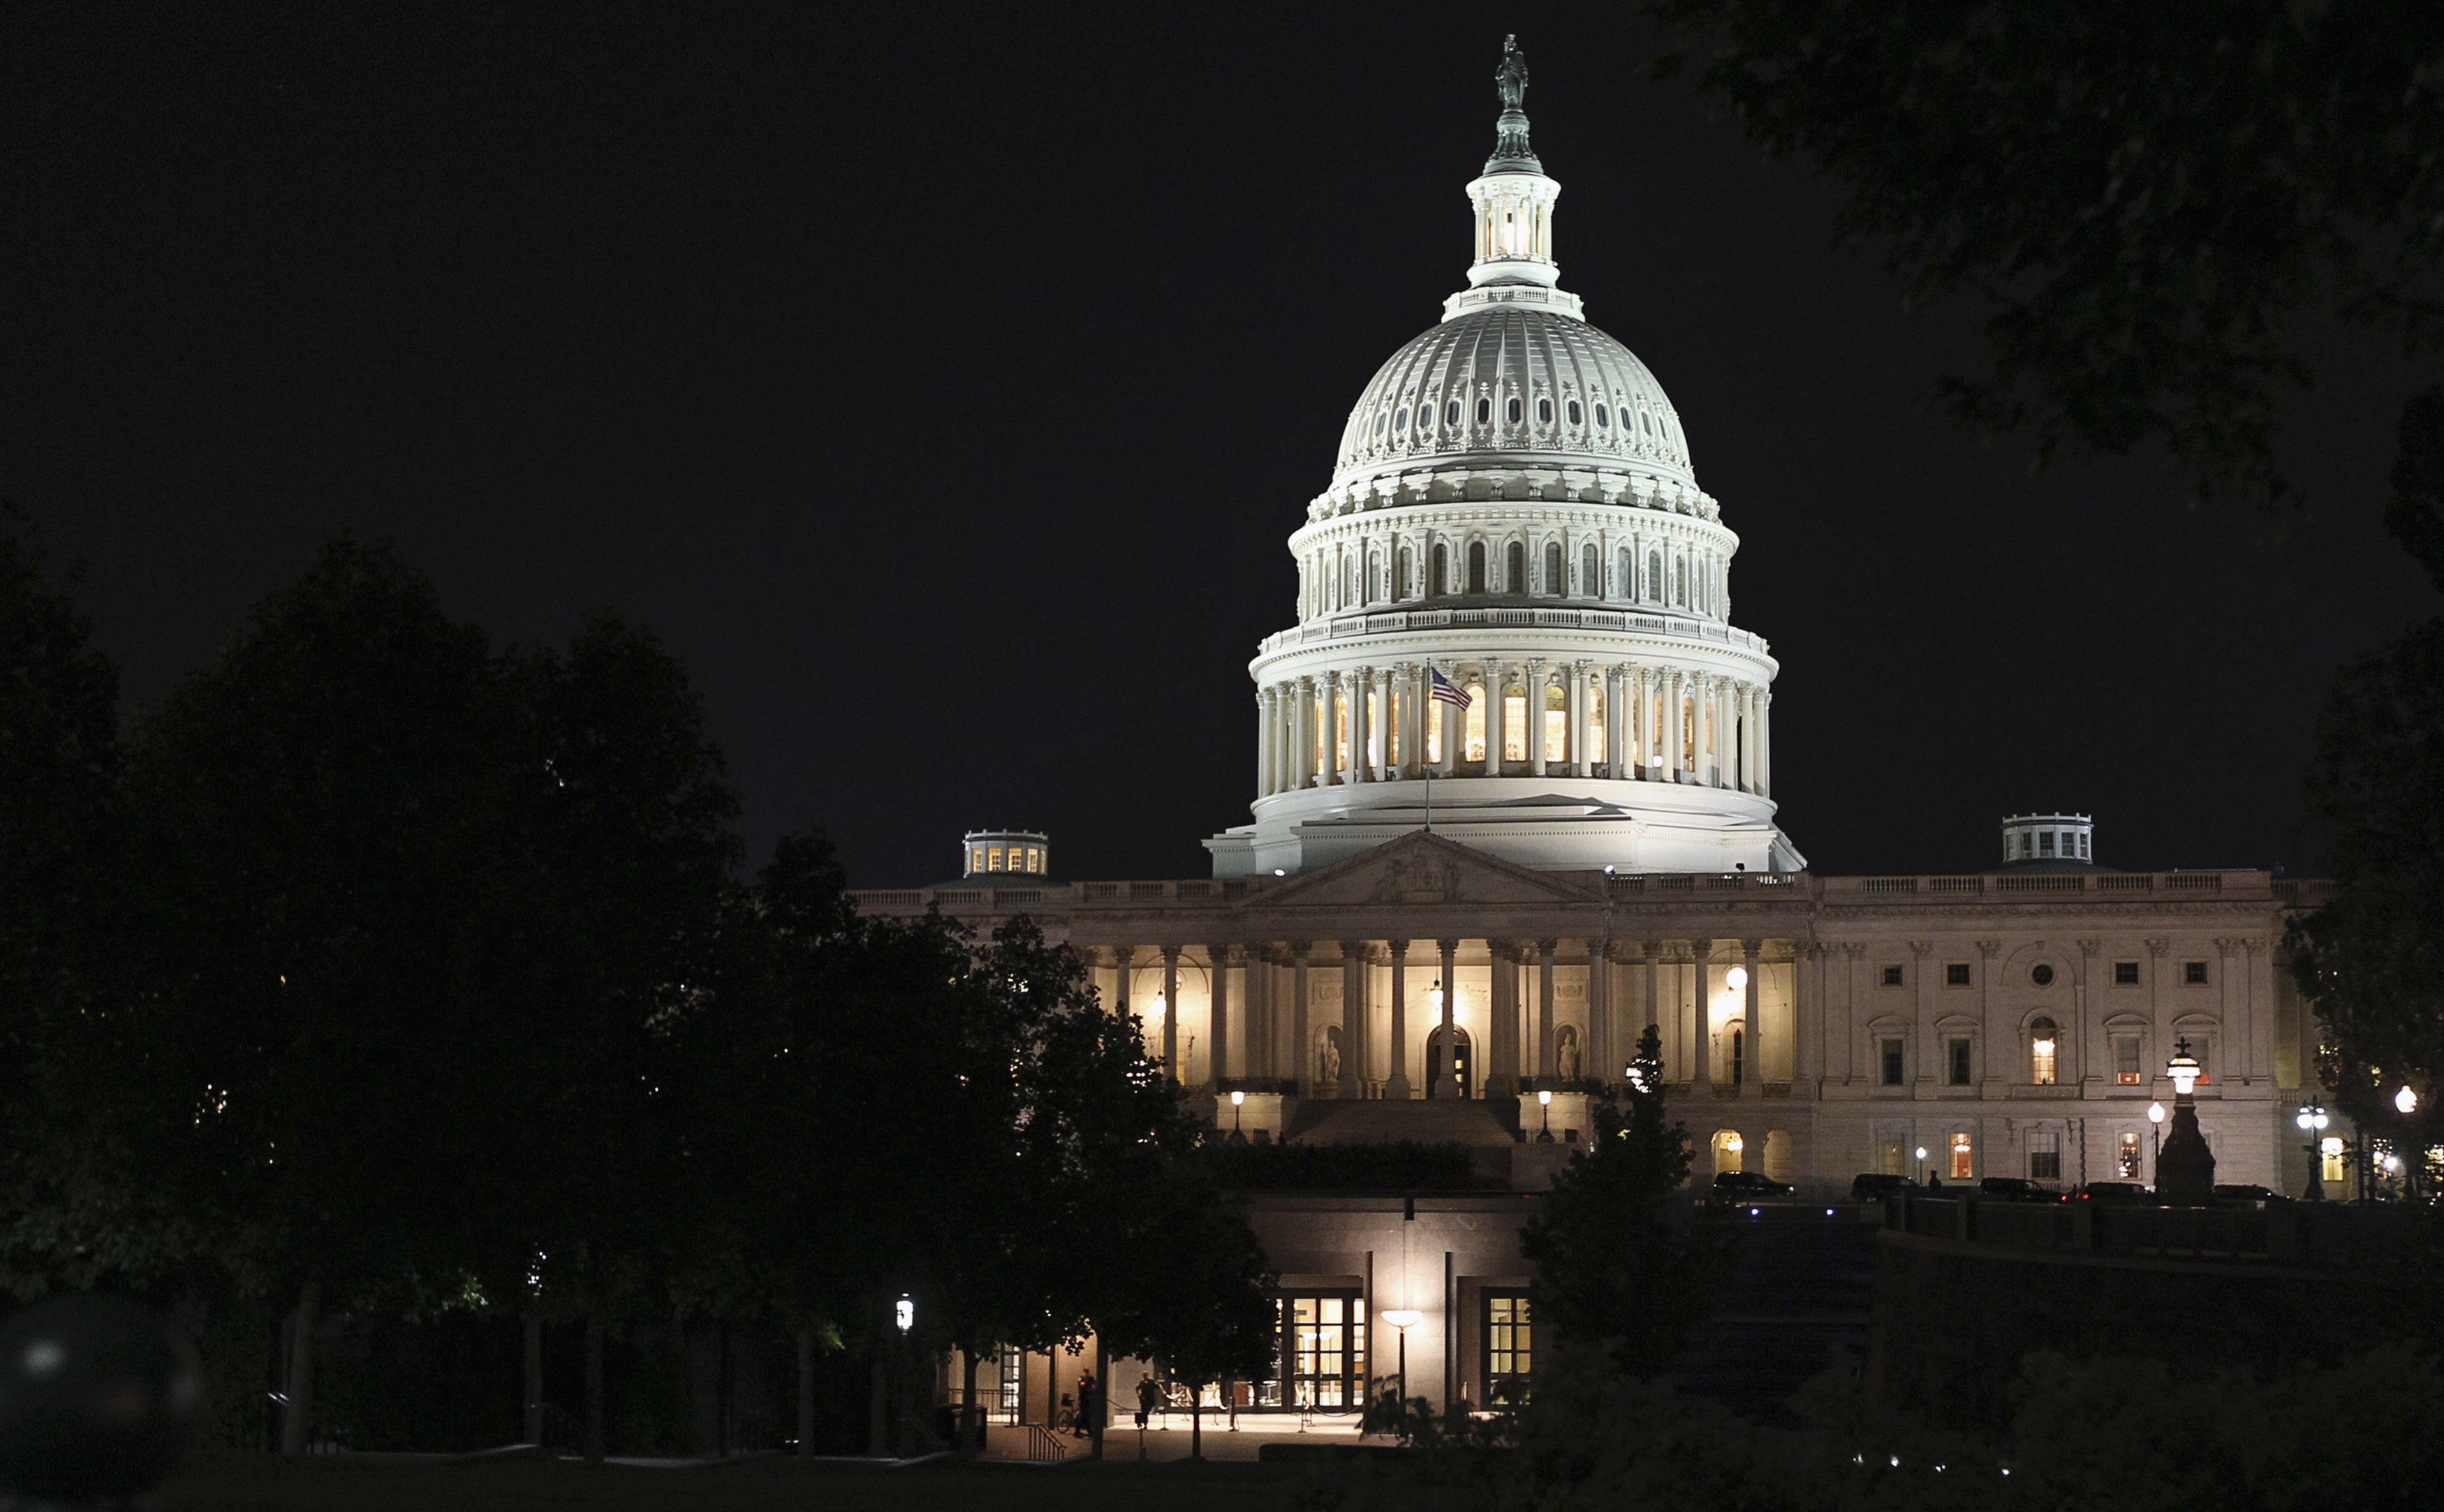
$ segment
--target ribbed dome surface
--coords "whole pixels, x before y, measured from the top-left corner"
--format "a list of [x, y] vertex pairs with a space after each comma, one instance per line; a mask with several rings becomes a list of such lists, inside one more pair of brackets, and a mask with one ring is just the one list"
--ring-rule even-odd
[[1692, 464], [1676, 415], [1650, 369], [1619, 341], [1584, 322], [1547, 309], [1497, 307], [1461, 314], [1419, 335], [1390, 359], [1368, 384], [1344, 431], [1335, 473], [1436, 465], [1439, 461], [1619, 466], [1637, 462], [1687, 473]]

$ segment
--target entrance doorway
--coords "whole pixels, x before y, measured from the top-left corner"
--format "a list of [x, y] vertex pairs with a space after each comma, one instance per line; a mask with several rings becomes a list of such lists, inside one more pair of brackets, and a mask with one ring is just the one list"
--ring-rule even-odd
[[1466, 1030], [1454, 1026], [1447, 1030], [1437, 1025], [1430, 1036], [1427, 1052], [1427, 1081], [1430, 1097], [1467, 1099], [1473, 1097], [1472, 1057]]

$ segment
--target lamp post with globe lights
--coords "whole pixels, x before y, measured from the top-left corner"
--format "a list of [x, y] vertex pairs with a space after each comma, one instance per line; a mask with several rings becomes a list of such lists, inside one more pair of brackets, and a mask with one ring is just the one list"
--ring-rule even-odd
[[2211, 1206], [2215, 1161], [2198, 1124], [2193, 1093], [2203, 1069], [2184, 1038], [2176, 1041], [2176, 1054], [2166, 1065], [2166, 1076], [2174, 1084], [2176, 1094], [2171, 1127], [2158, 1151], [2156, 1189], [2159, 1199], [2184, 1206]]
[[2152, 1182], [2154, 1163], [2160, 1157], [2162, 1127], [2169, 1114], [2159, 1100], [2151, 1102], [2146, 1115], [2151, 1124], [2150, 1178]]
[[1553, 1094], [1550, 1089], [1540, 1089], [1537, 1096], [1543, 1118], [1543, 1124], [1537, 1136], [1537, 1143], [1553, 1143], [1549, 1123], [1549, 1110], [1553, 1097]]
[[1242, 1112], [1246, 1098], [1245, 1090], [1235, 1089], [1230, 1093], [1230, 1100], [1233, 1110], [1233, 1130], [1231, 1136], [1231, 1142], [1243, 1145], [1247, 1140], [1242, 1129]]
[[2417, 1134], [2415, 1122], [2420, 1100], [2415, 1090], [2404, 1083], [2398, 1091], [2393, 1100], [2403, 1125], [2403, 1134], [2398, 1143], [2410, 1152], [2405, 1159], [2398, 1149], [2395, 1157], [2403, 1178], [2403, 1197], [2406, 1202], [2418, 1202], [2418, 1179], [2426, 1153], [2426, 1141]]
[[2323, 1154], [2322, 1134], [2331, 1120], [2318, 1100], [2313, 1099], [2300, 1108], [2295, 1115], [2295, 1122], [2306, 1137], [2305, 1149], [2309, 1157], [2308, 1172], [2304, 1200], [2311, 1202], [2324, 1201], [2321, 1173]]
[[1924, 1185], [1927, 1174], [1926, 1163], [1928, 1158], [1928, 1152], [1924, 1146], [1916, 1146], [1914, 1152], [1917, 1168], [1918, 1185]]

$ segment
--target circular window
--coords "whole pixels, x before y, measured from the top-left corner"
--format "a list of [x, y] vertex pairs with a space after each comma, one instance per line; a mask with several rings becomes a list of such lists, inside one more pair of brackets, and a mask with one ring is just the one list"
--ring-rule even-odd
[[2033, 967], [2030, 972], [2030, 979], [2034, 985], [2040, 987], [2047, 986], [2053, 982], [2055, 975], [2053, 968], [2049, 964], [2040, 963]]

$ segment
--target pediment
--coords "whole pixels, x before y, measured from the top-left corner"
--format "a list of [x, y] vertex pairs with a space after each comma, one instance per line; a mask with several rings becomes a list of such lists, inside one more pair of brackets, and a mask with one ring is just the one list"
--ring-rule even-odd
[[1601, 900], [1599, 894], [1562, 876], [1523, 867], [1422, 830], [1403, 836], [1309, 875], [1264, 890], [1248, 900], [1251, 907], [1339, 908], [1379, 905], [1470, 904], [1484, 905], [1581, 904]]

